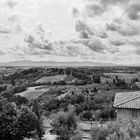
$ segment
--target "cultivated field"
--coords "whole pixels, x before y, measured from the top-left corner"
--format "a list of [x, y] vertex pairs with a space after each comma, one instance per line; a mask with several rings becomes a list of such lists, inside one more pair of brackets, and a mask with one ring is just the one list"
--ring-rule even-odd
[[119, 79], [123, 79], [128, 83], [130, 83], [132, 80], [137, 78], [140, 79], [140, 78], [137, 74], [123, 73], [104, 73], [104, 75], [109, 77], [113, 79], [117, 78], [116, 77], [117, 75]]
[[66, 76], [64, 75], [58, 75], [54, 76], [47, 76], [43, 77], [36, 81], [36, 83], [43, 83], [56, 82], [63, 80]]
[[48, 89], [44, 87], [44, 89], [42, 86], [39, 86], [35, 87], [31, 87], [27, 88], [27, 90], [19, 93], [15, 95], [19, 95], [25, 97], [30, 100], [33, 99], [37, 99], [39, 96], [48, 91]]
[[62, 81], [69, 82], [67, 81], [71, 81], [75, 78], [73, 76], [61, 75], [56, 75], [54, 76], [45, 76], [36, 81], [36, 83], [42, 83], [40, 84], [45, 83], [50, 83]]

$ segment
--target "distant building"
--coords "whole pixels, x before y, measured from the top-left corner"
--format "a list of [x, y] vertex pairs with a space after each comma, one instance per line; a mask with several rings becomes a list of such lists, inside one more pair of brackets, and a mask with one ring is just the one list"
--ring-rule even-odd
[[100, 81], [101, 81], [102, 84], [108, 84], [106, 83], [112, 84], [113, 83], [113, 79], [111, 78], [101, 77]]
[[114, 102], [114, 107], [116, 108], [117, 114], [117, 119], [121, 118], [122, 119], [140, 119], [140, 91], [136, 91], [138, 92], [126, 92], [116, 93], [115, 99]]
[[140, 87], [140, 82], [136, 82], [135, 84], [139, 89]]

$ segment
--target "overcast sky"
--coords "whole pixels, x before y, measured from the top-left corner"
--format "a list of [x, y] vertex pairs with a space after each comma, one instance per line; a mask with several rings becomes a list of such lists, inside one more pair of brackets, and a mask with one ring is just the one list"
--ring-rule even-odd
[[110, 62], [122, 64], [132, 64], [139, 63], [140, 57], [140, 0], [0, 0], [0, 61], [28, 60], [45, 61], [82, 61], [105, 62]]

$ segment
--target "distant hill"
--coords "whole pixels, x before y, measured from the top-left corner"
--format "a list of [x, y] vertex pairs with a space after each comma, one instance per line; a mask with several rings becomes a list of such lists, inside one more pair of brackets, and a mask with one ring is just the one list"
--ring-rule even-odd
[[72, 62], [63, 62], [47, 61], [35, 61], [25, 60], [21, 60], [23, 61], [18, 61], [4, 62], [0, 62], [0, 66], [34, 66], [32, 67], [37, 66], [75, 66], [73, 67], [80, 66], [117, 66], [116, 64], [112, 63], [107, 63], [95, 62], [91, 62], [87, 61], [81, 62], [76, 61]]

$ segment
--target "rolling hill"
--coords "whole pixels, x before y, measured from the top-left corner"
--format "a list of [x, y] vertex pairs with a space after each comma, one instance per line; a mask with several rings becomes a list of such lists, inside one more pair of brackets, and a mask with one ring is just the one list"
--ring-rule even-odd
[[72, 62], [64, 62], [48, 61], [35, 61], [25, 60], [21, 60], [23, 61], [18, 61], [4, 62], [0, 62], [0, 66], [30, 66], [28, 67], [32, 66], [30, 67], [38, 66], [36, 67], [41, 66], [48, 66], [53, 67], [57, 66], [55, 67], [62, 66], [68, 66], [66, 67], [73, 66], [75, 67], [80, 66], [78, 67], [83, 66], [117, 66], [116, 64], [112, 63], [107, 63], [95, 62], [91, 62], [87, 61], [81, 62], [76, 61]]

